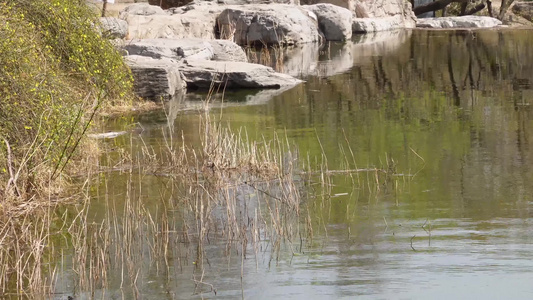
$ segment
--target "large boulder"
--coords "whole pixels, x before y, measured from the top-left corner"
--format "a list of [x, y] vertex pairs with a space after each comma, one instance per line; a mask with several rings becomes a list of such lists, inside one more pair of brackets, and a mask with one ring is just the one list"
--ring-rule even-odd
[[[289, 4], [298, 5], [300, 0], [217, 0], [216, 2], [221, 4], [230, 5], [237, 5], [260, 4], [276, 4], [274, 3], [283, 4]], [[184, 6], [188, 4], [197, 4], [202, 2], [202, 0], [148, 0], [149, 4], [154, 5], [158, 5], [165, 9]]]
[[[322, 4], [322, 3], [326, 4], [330, 4], [344, 8], [354, 13], [358, 10], [364, 9], [359, 2], [360, 1], [352, 0], [302, 0], [299, 2], [303, 5], [307, 5]], [[357, 17], [368, 17], [368, 15], [362, 16], [354, 15]], [[359, 11], [359, 13], [364, 13], [361, 11]]]
[[111, 17], [101, 17], [100, 20], [100, 24], [103, 35], [110, 38], [117, 38], [122, 39], [126, 37], [128, 33], [128, 23], [125, 21], [117, 18]]
[[156, 39], [136, 39], [126, 43], [122, 48], [127, 51], [129, 55], [136, 55], [145, 56], [157, 59], [164, 57], [179, 60], [188, 57], [210, 60], [213, 56], [214, 51], [211, 45], [206, 40], [198, 39], [168, 39], [158, 38]]
[[166, 14], [161, 7], [147, 4], [148, 3], [137, 3], [125, 7], [119, 14], [119, 18], [123, 19], [128, 15], [141, 15], [145, 16], [156, 15], [164, 15]]
[[422, 28], [490, 28], [498, 26], [503, 23], [498, 19], [484, 16], [460, 16], [458, 17], [450, 17], [428, 18], [422, 18], [417, 20], [417, 27]]
[[512, 11], [513, 13], [526, 19], [531, 22], [533, 22], [533, 2], [515, 2], [514, 6], [512, 7]]
[[388, 20], [396, 20], [391, 23], [391, 30], [403, 28], [415, 28], [416, 24], [416, 17], [412, 11], [411, 2], [404, 0], [360, 0], [359, 2], [370, 18], [392, 18]]
[[243, 5], [256, 4], [254, 5], [261, 4], [286, 4], [299, 5], [301, 1], [297, 0], [218, 0], [218, 2], [227, 5]]
[[247, 58], [245, 53], [241, 47], [231, 41], [225, 40], [206, 40], [193, 38], [185, 39], [142, 39], [132, 40], [126, 43], [122, 48], [127, 51], [129, 55], [137, 55], [146, 56], [158, 59], [164, 57], [178, 60], [185, 59], [197, 59], [227, 61], [237, 61], [246, 62]]
[[135, 39], [160, 38], [178, 39], [187, 38], [192, 38], [215, 39], [215, 34], [214, 30], [217, 17], [220, 13], [225, 8], [212, 3], [205, 3], [201, 5], [191, 5], [177, 9], [170, 9], [166, 11], [162, 11], [160, 7], [146, 4], [135, 4], [135, 9], [128, 7], [120, 13], [120, 18], [128, 22], [129, 26], [129, 37]]
[[186, 87], [186, 83], [182, 80], [179, 68], [179, 64], [174, 60], [167, 58], [162, 58], [156, 59], [145, 56], [130, 55], [126, 57], [126, 62], [131, 69], [134, 80], [134, 89], [138, 96], [148, 100], [158, 101], [162, 99], [169, 100]]
[[355, 18], [394, 18], [394, 22], [390, 24], [390, 29], [409, 28], [414, 28], [416, 24], [416, 18], [412, 10], [411, 4], [405, 0], [301, 0], [301, 4], [307, 4], [328, 3], [345, 8], [351, 11]]
[[352, 24], [352, 31], [355, 33], [362, 33], [377, 32], [384, 31], [395, 30], [399, 28], [403, 28], [404, 24], [404, 20], [399, 16], [395, 16], [391, 17], [382, 17], [378, 18], [374, 17], [370, 18], [354, 18]]
[[251, 45], [255, 44], [270, 45], [292, 45], [319, 41], [321, 38], [319, 34], [316, 15], [298, 6], [279, 4], [272, 4], [270, 5], [260, 5], [235, 7], [226, 9], [216, 18], [218, 36], [224, 39], [230, 39], [240, 45]]
[[317, 17], [318, 25], [326, 40], [331, 41], [342, 41], [350, 39], [352, 35], [352, 13], [347, 9], [336, 5], [323, 3], [324, 4], [319, 4], [304, 6], [307, 9], [313, 12]]
[[213, 84], [217, 86], [221, 85], [227, 88], [277, 88], [293, 86], [301, 82], [301, 80], [291, 77], [293, 76], [275, 72], [272, 68], [261, 65], [242, 62], [226, 62], [198, 60], [186, 60], [181, 67], [181, 72], [188, 87], [192, 88], [209, 89]]
[[382, 17], [401, 16], [415, 20], [415, 18], [411, 5], [409, 1], [401, 0], [354, 0], [364, 7], [368, 17]]

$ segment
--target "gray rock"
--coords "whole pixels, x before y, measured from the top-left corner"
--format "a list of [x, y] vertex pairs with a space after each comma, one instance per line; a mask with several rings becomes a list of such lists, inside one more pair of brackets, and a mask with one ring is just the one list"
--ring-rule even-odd
[[228, 61], [247, 62], [248, 60], [246, 54], [242, 48], [238, 45], [232, 41], [226, 40], [209, 40], [209, 42], [213, 48], [213, 55], [212, 60], [219, 61]]
[[275, 72], [272, 68], [261, 65], [242, 62], [225, 62], [198, 60], [186, 60], [181, 67], [181, 72], [188, 87], [206, 89], [210, 88], [213, 84], [216, 86], [224, 86], [227, 88], [278, 88], [292, 86], [302, 82], [301, 80], [292, 77], [292, 76]]
[[416, 27], [416, 16], [414, 15], [410, 1], [402, 0], [350, 0], [359, 3], [366, 13], [371, 18], [393, 18], [394, 20], [390, 29], [394, 30], [397, 29], [408, 29]]
[[225, 40], [207, 40], [191, 38], [189, 39], [150, 39], [132, 40], [125, 44], [122, 48], [127, 51], [131, 55], [137, 55], [146, 56], [154, 58], [159, 58], [164, 57], [178, 60], [185, 59], [200, 59], [209, 60], [232, 61], [247, 61], [246, 55], [242, 48], [233, 42]]
[[297, 0], [218, 0], [217, 2], [221, 4], [232, 5], [240, 5], [259, 4], [288, 4], [299, 5], [301, 1]]
[[210, 43], [201, 39], [169, 39], [157, 38], [155, 39], [140, 39], [132, 40], [122, 47], [131, 55], [136, 55], [145, 56], [157, 59], [159, 59], [163, 57], [178, 60], [191, 56], [198, 59], [212, 60], [214, 50]]
[[402, 17], [398, 16], [392, 17], [383, 17], [361, 18], [354, 18], [352, 24], [352, 31], [355, 33], [364, 33], [385, 31], [394, 30], [404, 28], [404, 21]]
[[166, 15], [166, 14], [162, 8], [158, 6], [150, 5], [147, 3], [137, 3], [128, 6], [123, 9], [119, 14], [119, 18], [124, 19], [126, 15], [138, 15], [142, 16], [161, 15]]
[[533, 22], [533, 2], [515, 2], [514, 6], [512, 8], [512, 12], [519, 16], [520, 16], [528, 20], [528, 21]]
[[185, 83], [182, 79], [179, 70], [179, 64], [174, 60], [167, 58], [154, 59], [149, 57], [143, 56], [131, 55], [126, 57], [126, 62], [129, 66], [132, 72], [134, 80], [134, 88], [137, 95], [143, 98], [156, 101], [163, 99], [167, 100], [173, 97], [176, 93], [185, 88]]
[[256, 5], [248, 7], [244, 6], [225, 9], [217, 18], [217, 26], [220, 38], [232, 40], [240, 45], [260, 44], [269, 45], [291, 45], [319, 41], [320, 37], [318, 29], [317, 21], [312, 18], [316, 16], [301, 7], [281, 4], [272, 4], [270, 5]]
[[224, 8], [224, 7], [216, 5], [189, 5], [189, 6], [172, 9], [165, 12], [156, 14], [144, 15], [133, 12], [133, 13], [123, 10], [120, 15], [120, 18], [126, 20], [129, 26], [129, 37], [136, 39], [161, 38], [179, 39], [184, 38], [192, 38], [215, 39], [215, 34], [214, 30], [217, 17]]
[[[301, 4], [307, 4], [328, 3], [342, 7], [350, 10], [355, 17], [360, 18], [395, 18], [395, 21], [391, 25], [390, 29], [410, 28], [414, 28], [416, 24], [416, 18], [412, 10], [410, 2], [405, 0], [301, 0]], [[384, 27], [378, 25], [380, 29]]]
[[347, 0], [300, 0], [300, 4], [305, 5], [311, 5], [323, 3], [331, 4], [337, 6], [345, 8], [353, 12], [354, 10], [354, 6], [357, 1]]
[[495, 18], [480, 16], [460, 16], [458, 17], [451, 17], [429, 18], [425, 18], [417, 19], [417, 27], [422, 28], [489, 28], [498, 26], [503, 23], [499, 20]]
[[350, 39], [352, 35], [352, 14], [348, 9], [331, 4], [316, 4], [314, 5], [304, 6], [304, 8], [308, 9], [314, 13], [317, 17], [318, 25], [326, 40], [331, 41], [342, 41]]
[[102, 34], [110, 38], [117, 38], [122, 39], [126, 37], [128, 33], [128, 23], [125, 21], [117, 18], [111, 17], [101, 17], [100, 20]]

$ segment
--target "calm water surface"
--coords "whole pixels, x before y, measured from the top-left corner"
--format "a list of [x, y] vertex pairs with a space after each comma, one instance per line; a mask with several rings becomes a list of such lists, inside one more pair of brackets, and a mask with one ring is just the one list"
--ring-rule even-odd
[[[404, 175], [372, 192], [355, 184], [347, 174], [332, 177], [332, 189], [325, 189], [326, 198], [308, 197], [302, 205], [308, 207], [314, 230], [312, 242], [307, 245], [283, 246], [279, 255], [273, 254], [268, 243], [263, 243], [258, 254], [248, 255], [244, 261], [237, 250], [226, 251], [225, 243], [212, 242], [204, 246], [208, 263], [204, 265], [202, 281], [211, 284], [217, 291], [216, 296], [208, 286], [196, 290], [192, 278], [201, 278], [193, 248], [186, 251], [187, 255], [172, 258], [168, 272], [157, 271], [153, 264], [143, 269], [138, 279], [139, 297], [143, 299], [342, 299], [533, 299], [533, 148], [533, 118], [531, 107], [533, 92], [533, 30], [501, 30], [497, 31], [422, 31], [385, 33], [356, 39], [349, 43], [288, 50], [283, 65], [275, 66], [282, 71], [304, 79], [305, 83], [287, 91], [227, 92], [223, 103], [213, 102], [212, 114], [228, 122], [233, 129], [245, 128], [251, 140], [282, 132], [298, 149], [301, 157], [321, 157], [323, 147], [330, 170], [345, 169], [347, 148], [352, 148], [358, 168], [389, 166]], [[170, 114], [156, 113], [133, 120], [144, 130], [134, 130], [130, 136], [106, 143], [119, 146], [139, 142], [139, 137], [155, 148], [163, 144], [162, 127], [174, 127], [177, 139], [183, 137], [190, 144], [198, 143], [199, 95], [191, 95], [172, 105]], [[147, 176], [141, 185], [148, 208], [158, 198], [161, 180]], [[125, 179], [119, 174], [108, 178], [108, 185], [119, 204]], [[122, 298], [119, 275], [112, 274], [106, 298]], [[109, 200], [95, 198], [92, 215], [96, 219]], [[109, 130], [123, 130], [124, 120], [109, 123]], [[71, 288], [66, 274], [59, 284], [67, 291]], [[366, 174], [360, 174], [362, 181], [368, 180]]]

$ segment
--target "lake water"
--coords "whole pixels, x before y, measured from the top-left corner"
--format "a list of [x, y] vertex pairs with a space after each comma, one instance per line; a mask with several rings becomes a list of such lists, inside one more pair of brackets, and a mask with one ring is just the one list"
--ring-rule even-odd
[[[107, 286], [95, 286], [95, 298], [126, 299], [292, 299], [533, 299], [533, 146], [533, 114], [533, 30], [488, 30], [483, 31], [402, 31], [354, 38], [352, 42], [287, 50], [282, 60], [273, 63], [279, 70], [304, 79], [305, 83], [286, 91], [226, 92], [222, 101], [215, 96], [209, 113], [236, 132], [245, 130], [250, 141], [269, 139], [278, 135], [292, 148], [297, 148], [298, 163], [308, 161], [315, 166], [326, 163], [331, 175], [323, 185], [319, 178], [295, 179], [301, 198], [299, 215], [287, 209], [283, 218], [293, 232], [286, 241], [268, 236], [267, 220], [260, 231], [263, 240], [245, 245], [213, 232], [210, 240], [185, 242], [176, 235], [165, 264], [151, 254], [149, 246], [142, 246], [130, 267], [137, 266], [134, 278], [136, 289], [132, 289], [125, 266], [109, 271]], [[127, 210], [124, 199], [133, 195], [142, 200], [145, 210], [156, 215], [169, 215], [171, 220], [163, 221], [194, 235], [199, 219], [186, 213], [179, 200], [184, 190], [170, 189], [168, 176], [109, 172], [102, 176], [101, 184], [93, 188], [94, 197], [87, 219], [101, 224], [111, 207], [121, 214]], [[156, 152], [164, 147], [170, 136], [189, 145], [200, 144], [198, 132], [202, 94], [189, 94], [167, 110], [133, 118], [110, 121], [108, 130], [129, 130], [130, 134], [104, 143], [113, 151], [147, 145]], [[265, 204], [252, 204], [262, 189], [245, 185], [234, 191], [239, 202], [236, 215], [250, 217]], [[58, 276], [57, 290], [81, 299], [91, 298], [91, 294], [76, 288], [71, 263], [66, 259]], [[389, 176], [370, 171], [348, 173], [339, 171], [354, 168], [390, 170]], [[215, 219], [226, 215], [225, 207], [213, 209]], [[146, 231], [131, 239], [134, 245], [151, 233]], [[120, 246], [111, 245], [108, 251], [125, 251]], [[141, 225], [119, 224], [116, 228]], [[173, 135], [163, 134], [173, 128]]]

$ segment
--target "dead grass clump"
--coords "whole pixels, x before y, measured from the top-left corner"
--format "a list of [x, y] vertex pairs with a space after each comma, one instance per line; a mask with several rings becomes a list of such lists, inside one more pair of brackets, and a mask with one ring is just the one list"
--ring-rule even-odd
[[246, 47], [245, 49], [249, 62], [253, 63], [260, 64], [271, 67], [278, 72], [283, 72], [284, 68], [285, 56], [286, 46], [280, 45], [271, 46], [263, 45], [259, 48], [251, 47]]
[[[141, 298], [139, 288], [142, 284], [143, 275], [150, 271], [169, 278], [187, 266], [194, 265], [193, 281], [196, 287], [195, 293], [216, 293], [217, 288], [205, 280], [204, 273], [210, 263], [209, 247], [214, 245], [223, 249], [228, 262], [237, 255], [242, 267], [245, 260], [267, 255], [269, 263], [279, 261], [282, 253], [298, 253], [311, 242], [318, 229], [326, 231], [326, 216], [331, 207], [335, 176], [343, 176], [352, 181], [354, 190], [368, 190], [368, 194], [376, 197], [398, 183], [394, 160], [386, 156], [383, 168], [357, 168], [352, 148], [341, 146], [345, 164], [341, 170], [331, 170], [323, 149], [320, 157], [301, 157], [288, 138], [274, 132], [272, 138], [250, 139], [245, 129], [234, 130], [209, 111], [209, 100], [199, 115], [199, 145], [185, 145], [185, 138], [177, 139], [172, 126], [161, 129], [164, 137], [162, 145], [152, 145], [132, 135], [129, 146], [113, 153], [87, 157], [84, 164], [93, 166], [78, 173], [78, 198], [83, 200], [66, 214], [55, 218], [53, 208], [45, 210], [41, 219], [34, 220], [21, 213], [14, 227], [15, 214], [0, 223], [0, 282], [4, 293], [23, 291], [29, 295], [42, 295], [54, 292], [55, 283], [61, 279], [57, 271], [60, 260], [70, 260], [74, 275], [74, 293], [97, 298], [109, 288], [112, 281], [120, 283], [120, 288], [132, 292], [124, 298]], [[94, 153], [102, 153], [100, 144], [88, 144], [81, 148]], [[121, 181], [119, 193], [111, 189], [112, 181]], [[95, 213], [91, 206], [96, 202], [105, 207]], [[60, 245], [67, 250], [58, 258], [57, 250]], [[318, 222], [312, 220], [312, 215], [323, 216]]]

